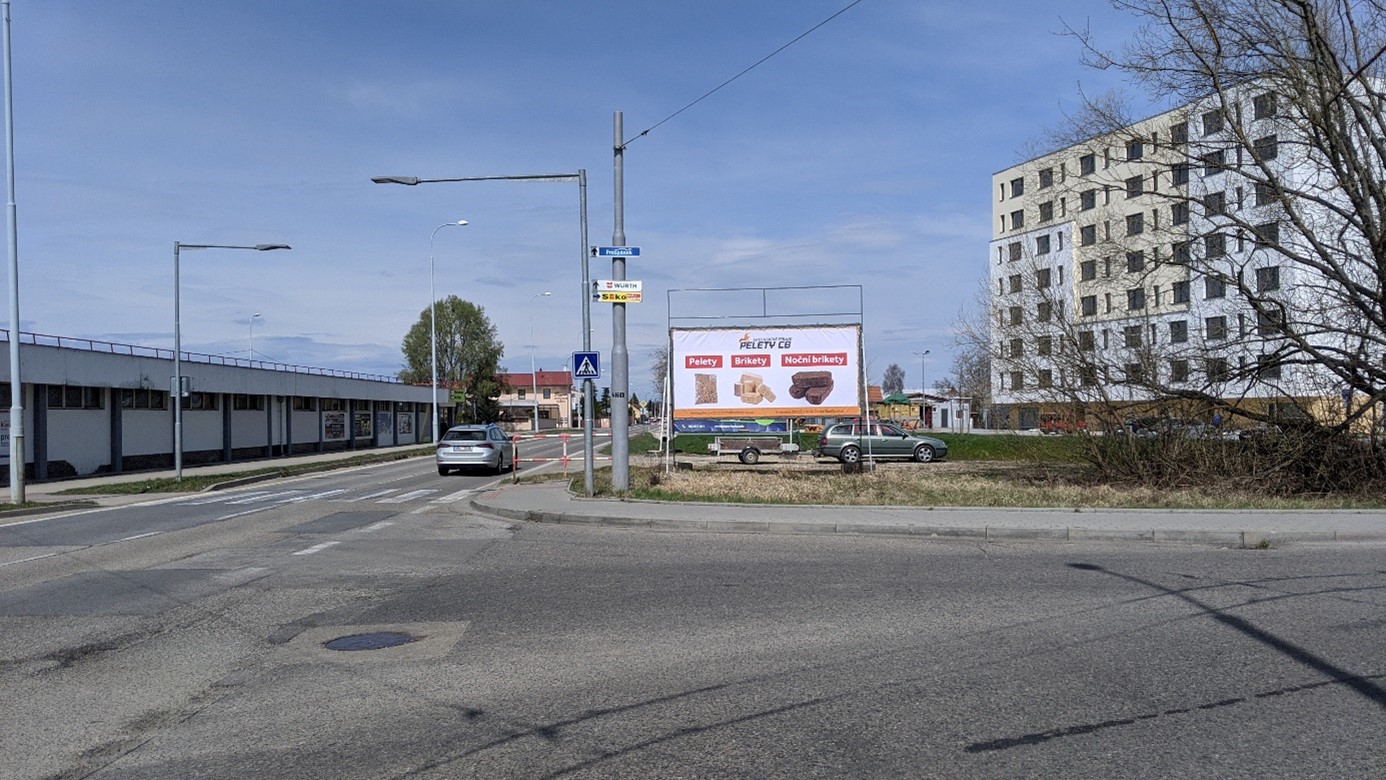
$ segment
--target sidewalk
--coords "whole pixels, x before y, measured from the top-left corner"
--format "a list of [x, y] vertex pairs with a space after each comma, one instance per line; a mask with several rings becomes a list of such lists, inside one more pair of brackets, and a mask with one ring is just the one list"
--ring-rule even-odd
[[939, 538], [991, 540], [1024, 539], [1071, 541], [1180, 542], [1236, 547], [1253, 547], [1291, 542], [1386, 542], [1386, 511], [1221, 511], [1066, 509], [1026, 509], [703, 504], [584, 498], [572, 496], [561, 483], [503, 487], [475, 497], [470, 504], [475, 511], [520, 521], [721, 532], [803, 534], [884, 534]]

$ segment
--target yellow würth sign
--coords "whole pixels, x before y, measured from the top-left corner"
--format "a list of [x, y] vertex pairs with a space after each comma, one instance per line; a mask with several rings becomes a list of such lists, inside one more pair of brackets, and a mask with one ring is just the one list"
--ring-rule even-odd
[[642, 302], [643, 292], [637, 292], [609, 291], [603, 290], [598, 292], [598, 298], [599, 302], [621, 303], [638, 303]]

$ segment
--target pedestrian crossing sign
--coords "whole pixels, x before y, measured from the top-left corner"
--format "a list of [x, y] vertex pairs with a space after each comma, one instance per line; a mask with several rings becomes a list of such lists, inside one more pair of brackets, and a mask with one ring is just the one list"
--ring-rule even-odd
[[573, 352], [574, 379], [600, 379], [600, 353], [595, 351]]

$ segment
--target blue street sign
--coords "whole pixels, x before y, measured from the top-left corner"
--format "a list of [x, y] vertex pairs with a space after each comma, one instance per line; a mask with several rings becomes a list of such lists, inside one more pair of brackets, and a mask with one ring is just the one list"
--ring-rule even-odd
[[639, 257], [641, 253], [641, 248], [637, 246], [622, 246], [618, 247], [598, 247], [598, 257]]
[[574, 379], [600, 379], [600, 353], [596, 351], [584, 352], [573, 352]]

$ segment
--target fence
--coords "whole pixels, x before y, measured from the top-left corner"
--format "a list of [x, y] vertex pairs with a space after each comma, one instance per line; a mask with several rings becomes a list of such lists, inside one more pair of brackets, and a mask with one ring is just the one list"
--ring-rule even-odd
[[[582, 446], [583, 433], [560, 433], [556, 434], [515, 434], [511, 435], [512, 449], [512, 461], [516, 464], [523, 462], [539, 463], [562, 462], [564, 476], [568, 475], [568, 464], [572, 461], [582, 462], [583, 458], [583, 452], [575, 456], [569, 454], [569, 442], [573, 439], [577, 439], [579, 450]], [[559, 439], [562, 443], [562, 455], [555, 457], [547, 457], [519, 458], [519, 441], [524, 440], [540, 440], [543, 439]], [[611, 456], [599, 456], [593, 455], [592, 461], [608, 461], [612, 460]], [[592, 434], [594, 440], [598, 438], [610, 438], [612, 433], [597, 433]], [[512, 483], [518, 482], [518, 471], [512, 467]]]

